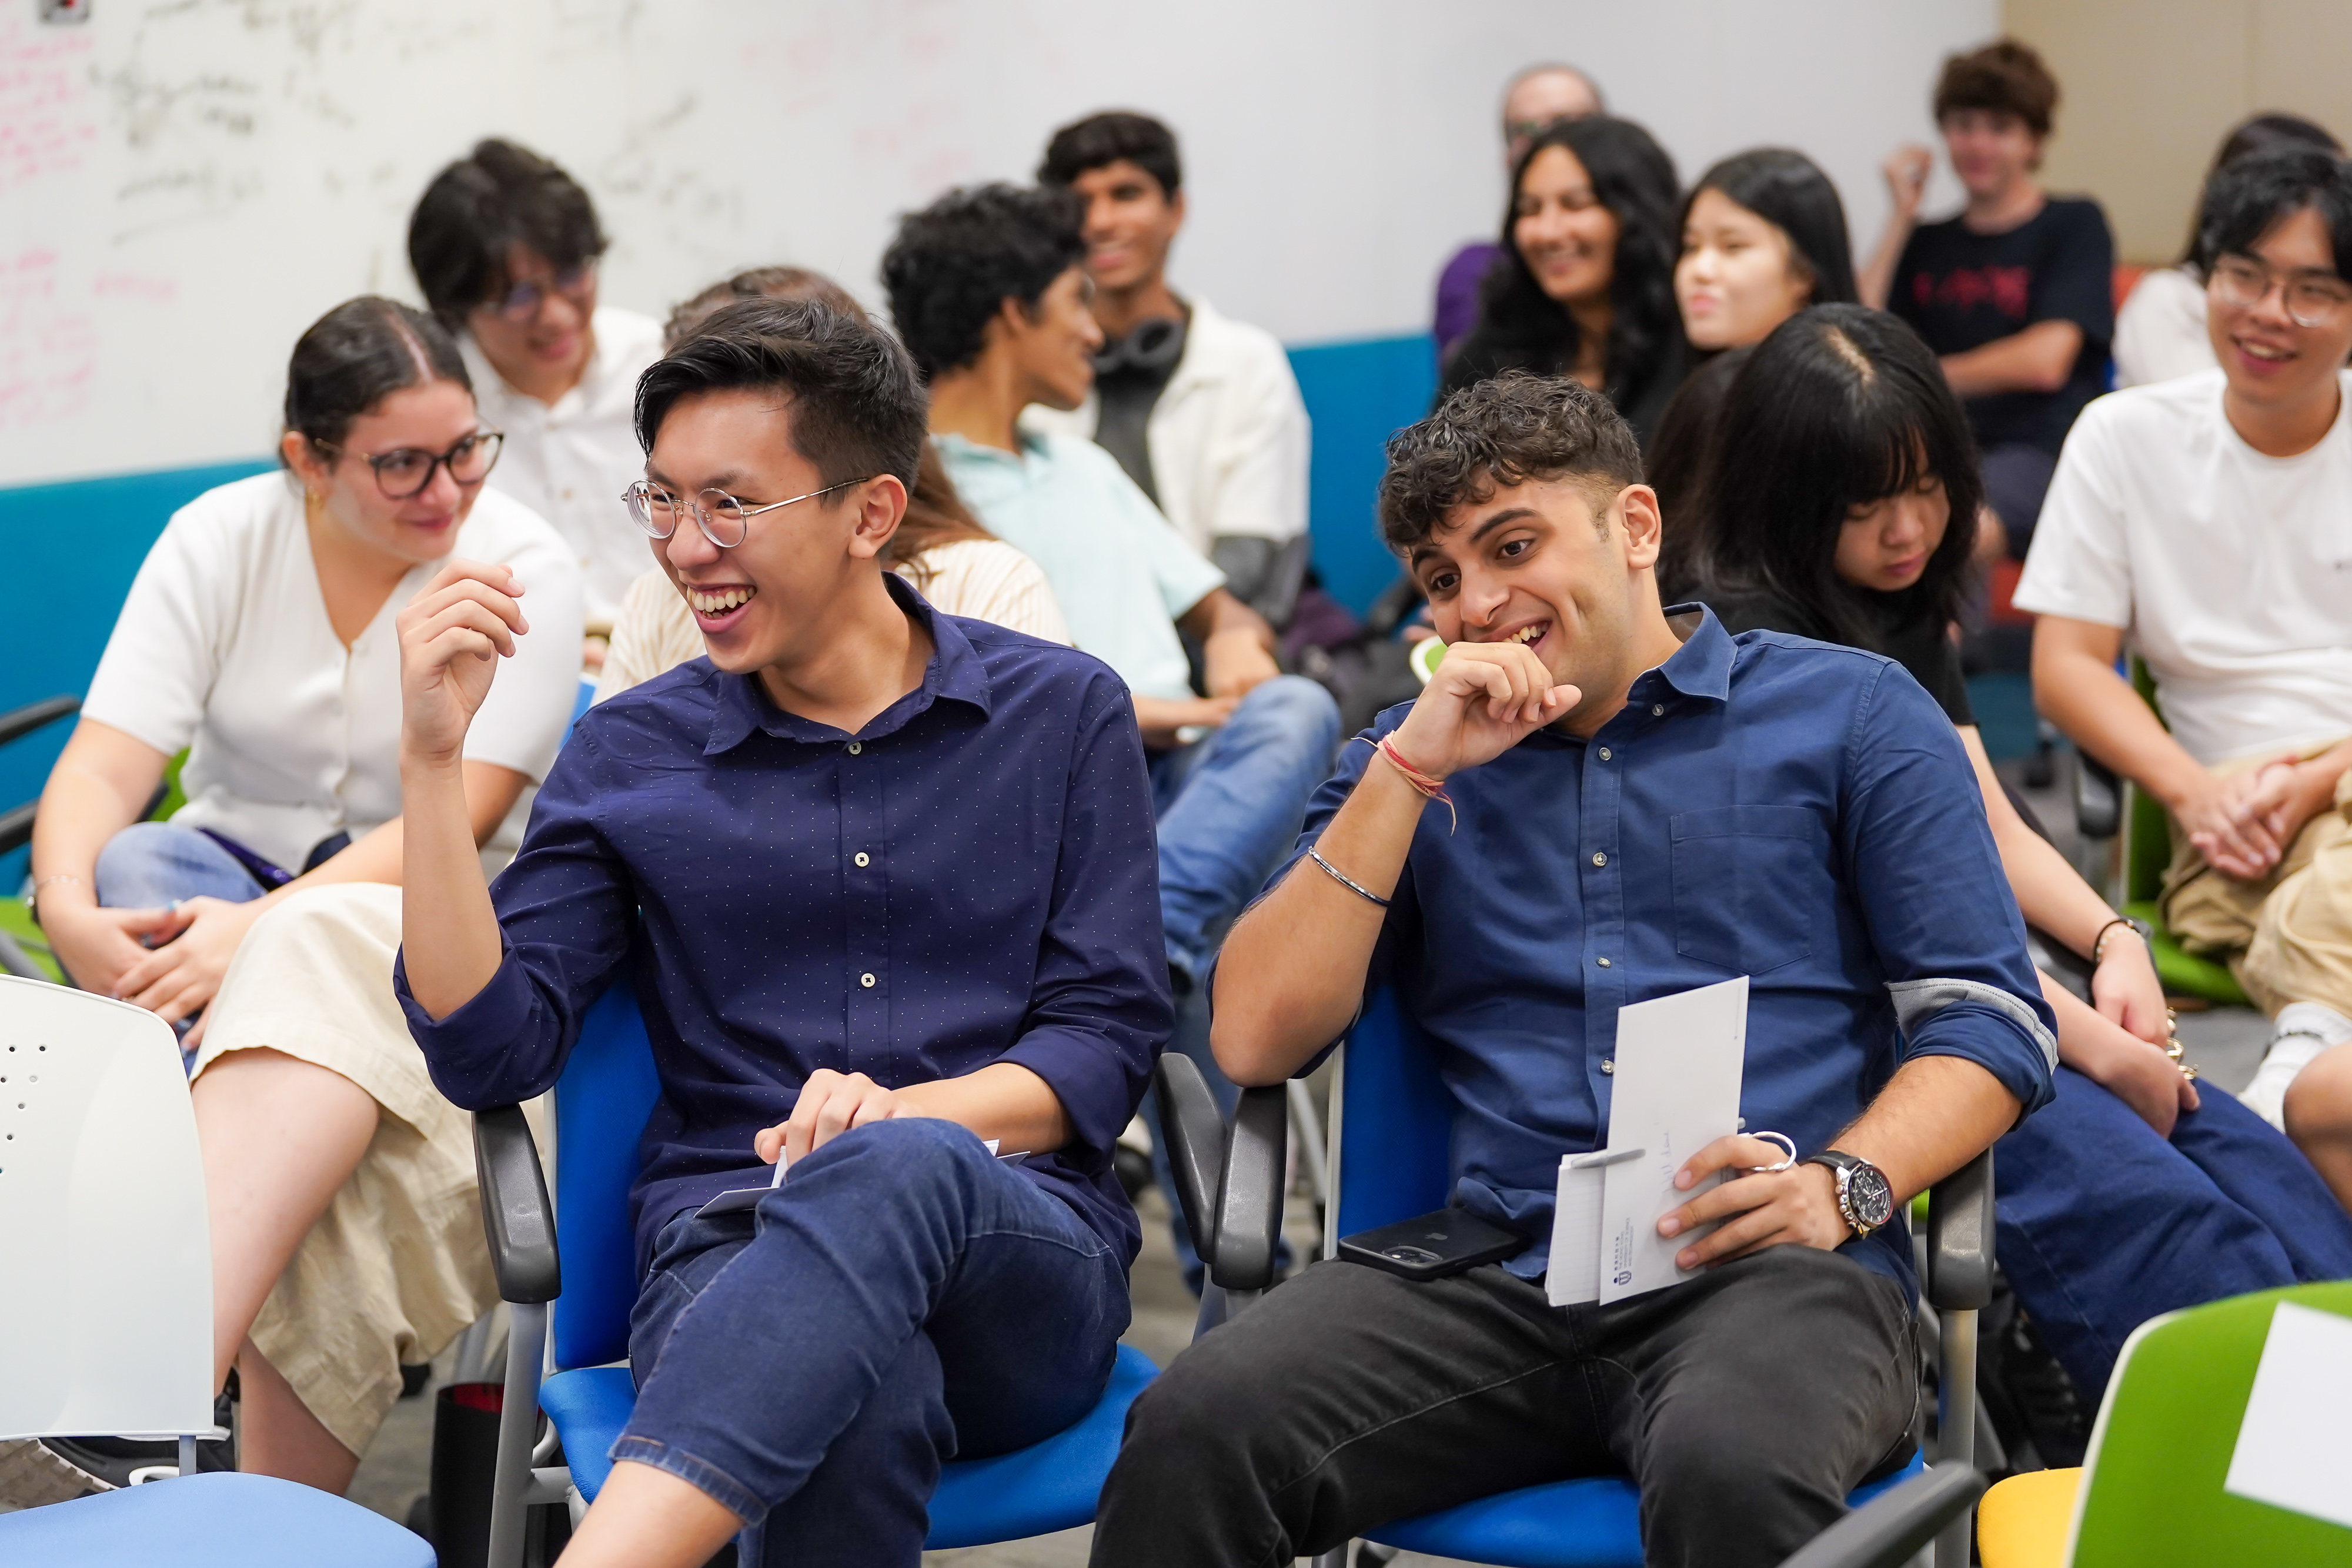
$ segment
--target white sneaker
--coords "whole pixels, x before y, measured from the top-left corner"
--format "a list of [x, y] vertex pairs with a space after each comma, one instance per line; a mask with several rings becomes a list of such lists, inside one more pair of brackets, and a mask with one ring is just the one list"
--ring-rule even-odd
[[2336, 1045], [2352, 1043], [2352, 1019], [2315, 1003], [2295, 1002], [2282, 1009], [2275, 1020], [2275, 1031], [2265, 1056], [2252, 1082], [2239, 1095], [2241, 1102], [2284, 1133], [2284, 1097], [2297, 1075], [2316, 1057]]

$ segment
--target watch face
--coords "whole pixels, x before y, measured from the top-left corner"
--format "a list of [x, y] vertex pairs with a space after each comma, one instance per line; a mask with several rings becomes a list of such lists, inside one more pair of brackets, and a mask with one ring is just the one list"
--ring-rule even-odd
[[1890, 1186], [1883, 1173], [1873, 1166], [1862, 1164], [1853, 1170], [1849, 1180], [1847, 1196], [1854, 1218], [1873, 1230], [1885, 1226], [1893, 1217], [1894, 1206]]

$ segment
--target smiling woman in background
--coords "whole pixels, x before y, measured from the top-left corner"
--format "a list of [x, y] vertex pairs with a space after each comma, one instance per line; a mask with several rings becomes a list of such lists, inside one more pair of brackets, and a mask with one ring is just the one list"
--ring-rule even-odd
[[[304, 332], [289, 361], [279, 472], [210, 490], [173, 516], [139, 570], [72, 735], [42, 794], [33, 849], [36, 910], [60, 961], [81, 988], [131, 1000], [186, 1029], [213, 1246], [216, 1384], [240, 1367], [242, 1467], [340, 1491], [401, 1387], [400, 1364], [425, 1363], [496, 1300], [475, 1194], [470, 1121], [434, 1091], [393, 998], [404, 845], [396, 614], [462, 559], [509, 565], [527, 585], [530, 627], [461, 764], [468, 816], [487, 862], [500, 864], [520, 838], [528, 790], [551, 764], [576, 697], [580, 577], [563, 541], [522, 505], [485, 487], [500, 440], [480, 419], [457, 346], [432, 318], [387, 299], [362, 297], [333, 308]], [[105, 1480], [109, 1454], [49, 1444], [38, 1465], [64, 1496]], [[173, 754], [185, 747], [184, 805], [168, 823], [141, 821]]]
[[1439, 396], [1514, 368], [1569, 377], [1604, 393], [1644, 440], [1681, 375], [1673, 287], [1676, 179], [1671, 160], [1646, 131], [1631, 121], [1596, 116], [1556, 124], [1535, 137], [1514, 172], [1511, 204], [1503, 227], [1503, 252], [1482, 284], [1479, 322], [1447, 361]]
[[1858, 298], [1845, 215], [1834, 185], [1809, 158], [1793, 151], [1768, 148], [1743, 152], [1713, 165], [1701, 176], [1685, 203], [1680, 225], [1681, 254], [1673, 277], [1686, 340], [1696, 350], [1712, 351], [1759, 342], [1780, 323], [1809, 305], [1853, 302]]

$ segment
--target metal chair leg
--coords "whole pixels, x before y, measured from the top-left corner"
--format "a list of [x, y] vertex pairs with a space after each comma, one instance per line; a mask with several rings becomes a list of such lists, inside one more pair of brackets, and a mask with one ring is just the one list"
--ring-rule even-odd
[[493, 1484], [492, 1514], [487, 1559], [488, 1568], [521, 1568], [532, 1486], [531, 1455], [538, 1415], [537, 1395], [542, 1370], [548, 1312], [543, 1302], [510, 1306], [510, 1331]]
[[[1937, 1446], [1939, 1464], [1974, 1465], [1977, 1420], [1977, 1310], [1951, 1308], [1942, 1312]], [[1969, 1568], [1973, 1510], [1964, 1511], [1937, 1536], [1935, 1548], [1935, 1568]]]

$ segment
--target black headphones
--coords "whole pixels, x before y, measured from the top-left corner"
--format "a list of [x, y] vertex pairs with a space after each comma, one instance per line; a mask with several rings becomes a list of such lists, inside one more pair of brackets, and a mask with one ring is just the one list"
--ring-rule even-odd
[[1139, 323], [1126, 337], [1107, 342], [1092, 361], [1097, 375], [1108, 375], [1129, 370], [1155, 373], [1171, 371], [1181, 356], [1187, 324], [1180, 319], [1152, 318]]

